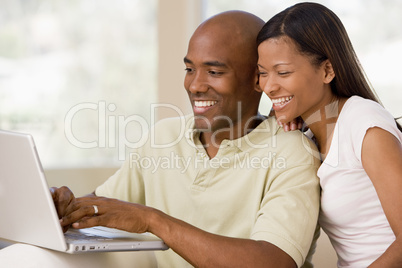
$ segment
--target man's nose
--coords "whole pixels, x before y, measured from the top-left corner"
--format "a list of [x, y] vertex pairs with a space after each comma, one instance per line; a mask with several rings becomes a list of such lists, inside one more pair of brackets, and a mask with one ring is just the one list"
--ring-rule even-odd
[[190, 92], [194, 94], [199, 93], [203, 93], [207, 91], [209, 87], [207, 82], [206, 75], [201, 72], [195, 72], [190, 79], [190, 83], [188, 89]]

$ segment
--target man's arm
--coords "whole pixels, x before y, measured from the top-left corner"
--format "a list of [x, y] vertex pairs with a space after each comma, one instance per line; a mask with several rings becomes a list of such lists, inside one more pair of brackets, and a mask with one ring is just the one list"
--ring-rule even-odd
[[242, 239], [220, 236], [205, 232], [184, 222], [168, 216], [162, 213], [155, 213], [151, 219], [150, 227], [156, 229], [150, 229], [153, 233], [160, 237], [175, 251], [193, 265], [197, 267], [297, 267], [292, 258], [276, 246], [265, 241], [257, 241], [249, 239]]
[[[62, 226], [68, 226], [73, 225], [74, 228], [85, 228], [95, 226], [104, 226], [137, 233], [150, 232], [161, 238], [168, 246], [194, 266], [199, 267], [296, 267], [296, 264], [290, 256], [274, 245], [264, 241], [257, 241], [249, 239], [243, 239], [226, 237], [209, 233], [204, 231], [155, 209], [145, 206], [113, 199], [92, 196], [92, 197], [77, 198], [75, 202], [68, 207], [67, 216], [63, 217]], [[93, 205], [97, 205], [99, 210], [98, 214], [94, 216], [94, 210]]]

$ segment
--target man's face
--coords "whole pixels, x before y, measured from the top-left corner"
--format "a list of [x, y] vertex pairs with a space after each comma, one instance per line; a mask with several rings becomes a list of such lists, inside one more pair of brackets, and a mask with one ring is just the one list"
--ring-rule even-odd
[[260, 96], [254, 89], [256, 84], [256, 63], [252, 62], [247, 56], [250, 53], [242, 53], [244, 49], [238, 45], [236, 39], [229, 40], [217, 32], [211, 31], [205, 32], [194, 35], [190, 41], [187, 54], [184, 59], [186, 67], [186, 73], [184, 84], [186, 90], [189, 96], [195, 117], [195, 128], [204, 131], [214, 131], [234, 129], [239, 124], [243, 124], [251, 116], [255, 115]]

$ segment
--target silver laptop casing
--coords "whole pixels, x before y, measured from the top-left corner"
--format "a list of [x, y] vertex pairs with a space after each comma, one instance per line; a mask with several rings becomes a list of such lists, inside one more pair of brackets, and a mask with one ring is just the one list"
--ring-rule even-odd
[[134, 234], [112, 229], [101, 227], [90, 228], [82, 230], [71, 230], [77, 232], [89, 232], [93, 235], [100, 235], [107, 238], [103, 240], [79, 241], [67, 242], [61, 228], [57, 214], [37, 152], [32, 135], [0, 130], [0, 238], [34, 245], [59, 251], [71, 253], [146, 250], [164, 250], [168, 248], [162, 240], [150, 234]]

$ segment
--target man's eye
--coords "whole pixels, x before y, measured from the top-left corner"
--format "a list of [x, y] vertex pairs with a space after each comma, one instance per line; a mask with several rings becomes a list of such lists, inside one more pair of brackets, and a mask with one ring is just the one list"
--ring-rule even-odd
[[211, 71], [213, 70], [209, 71], [209, 74], [214, 75], [222, 75], [223, 73], [224, 72], [215, 71]]
[[185, 67], [185, 71], [188, 72], [193, 72], [194, 69], [192, 68], [187, 67], [186, 69]]

